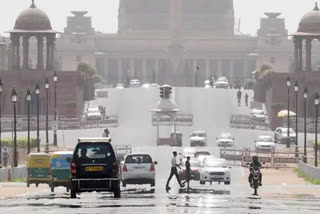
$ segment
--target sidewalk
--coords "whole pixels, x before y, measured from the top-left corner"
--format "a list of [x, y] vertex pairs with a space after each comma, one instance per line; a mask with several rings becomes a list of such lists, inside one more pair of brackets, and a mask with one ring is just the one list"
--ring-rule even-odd
[[16, 197], [27, 193], [40, 192], [48, 189], [47, 185], [39, 185], [39, 187], [38, 188], [33, 185], [28, 188], [26, 184], [26, 183], [7, 182], [0, 182], [0, 189], [1, 187], [0, 196], [0, 200], [6, 199], [7, 198]]

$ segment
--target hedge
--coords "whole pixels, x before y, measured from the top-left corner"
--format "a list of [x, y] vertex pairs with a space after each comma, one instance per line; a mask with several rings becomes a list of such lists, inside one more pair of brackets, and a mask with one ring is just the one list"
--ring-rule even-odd
[[[17, 138], [17, 147], [22, 148], [27, 148], [28, 138], [26, 137], [22, 137], [24, 138]], [[13, 139], [9, 138], [5, 138], [1, 140], [1, 144], [3, 148], [5, 146], [8, 147], [13, 147]], [[30, 138], [30, 147], [33, 148], [37, 147], [37, 138]]]

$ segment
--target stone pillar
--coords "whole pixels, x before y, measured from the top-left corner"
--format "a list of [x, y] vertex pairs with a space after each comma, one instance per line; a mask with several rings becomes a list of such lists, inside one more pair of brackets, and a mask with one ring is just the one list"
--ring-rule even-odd
[[21, 66], [20, 61], [20, 37], [19, 35], [16, 39], [16, 48], [15, 46], [16, 54], [15, 56], [16, 58], [15, 62], [16, 60], [16, 69], [19, 70], [20, 70], [20, 64]]
[[46, 38], [46, 59], [47, 57], [46, 65], [46, 69], [48, 72], [51, 68], [51, 39], [48, 35]]
[[23, 37], [23, 67], [22, 65], [23, 70], [28, 70], [29, 68], [29, 36], [25, 35]]
[[38, 54], [37, 61], [37, 70], [40, 71], [44, 70], [43, 55], [43, 38], [42, 36], [38, 36], [37, 39], [37, 50], [38, 48], [37, 53]]
[[207, 59], [205, 61], [205, 71], [206, 79], [209, 79], [211, 77], [210, 68], [210, 61], [211, 60]]
[[108, 79], [109, 75], [108, 71], [109, 73], [108, 68], [108, 59], [105, 55], [104, 62], [104, 75], [105, 81], [106, 79], [109, 84], [108, 80], [110, 79]]
[[136, 78], [135, 71], [134, 60], [132, 57], [130, 60], [130, 73], [129, 77], [132, 78]]
[[312, 40], [313, 39], [309, 38], [307, 39], [306, 40], [306, 50], [305, 48], [306, 52], [306, 72], [311, 72], [312, 70], [312, 62], [311, 58], [312, 44]]
[[[248, 73], [248, 60], [246, 59], [245, 58], [243, 63], [244, 65], [244, 77], [246, 78], [250, 76], [252, 71], [249, 71]], [[250, 75], [247, 74], [250, 72]]]
[[303, 41], [301, 40], [299, 40], [298, 45], [298, 62], [299, 60], [298, 72], [302, 72], [303, 70]]
[[51, 49], [50, 57], [51, 65], [51, 69], [55, 69], [55, 54], [54, 56], [55, 50], [55, 37], [52, 37], [52, 39], [50, 43]]
[[230, 60], [230, 82], [233, 83], [235, 82], [235, 78], [234, 75], [235, 77], [234, 72], [234, 64], [233, 60]]
[[300, 40], [295, 37], [294, 40], [294, 72], [299, 72], [299, 42]]
[[146, 83], [148, 82], [148, 78], [147, 65], [147, 59], [142, 59], [142, 68], [143, 78], [143, 82]]
[[222, 76], [222, 60], [218, 60], [218, 76]]
[[155, 65], [154, 69], [155, 75], [155, 82], [158, 83], [159, 79], [159, 59], [155, 59]]
[[122, 64], [122, 60], [120, 57], [118, 60], [118, 78], [117, 82], [119, 83], [123, 83], [123, 77]]

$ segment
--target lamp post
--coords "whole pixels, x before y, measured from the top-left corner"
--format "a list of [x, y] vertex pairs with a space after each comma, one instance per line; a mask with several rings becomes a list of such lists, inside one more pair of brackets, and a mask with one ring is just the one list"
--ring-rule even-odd
[[303, 162], [306, 163], [307, 163], [307, 153], [306, 149], [307, 135], [306, 122], [307, 106], [308, 93], [308, 89], [306, 86], [303, 93], [304, 99], [304, 153]]
[[29, 155], [30, 151], [30, 105], [32, 97], [30, 89], [28, 88], [26, 96], [27, 105], [28, 117], [27, 123], [29, 124], [27, 124], [28, 128], [28, 140], [27, 142], [28, 146], [28, 150], [27, 152]]
[[49, 142], [48, 127], [48, 103], [49, 95], [48, 97], [49, 85], [49, 81], [47, 78], [45, 82], [46, 98], [46, 141], [45, 152], [48, 153], [49, 153]]
[[288, 90], [288, 95], [287, 93], [288, 97], [287, 110], [287, 148], [290, 148], [290, 137], [289, 133], [290, 125], [290, 112], [289, 114], [290, 101], [289, 96], [290, 98], [290, 92], [291, 80], [289, 76], [288, 75], [286, 83]]
[[319, 95], [320, 94], [316, 93], [315, 98], [316, 115], [315, 122], [315, 167], [318, 167], [317, 155], [318, 149], [318, 141], [317, 137], [318, 131], [318, 113], [319, 99]]
[[296, 100], [296, 122], [295, 120], [296, 124], [296, 130], [295, 128], [296, 133], [295, 146], [295, 157], [298, 157], [298, 99], [299, 85], [297, 81], [296, 81], [294, 86], [294, 90], [296, 97], [295, 96]]
[[55, 71], [53, 76], [54, 86], [54, 105], [55, 111], [54, 118], [55, 122], [54, 133], [54, 137], [53, 142], [54, 146], [57, 146], [57, 130], [58, 126], [57, 119], [57, 95], [56, 91], [57, 87], [57, 83], [58, 79], [57, 72]]
[[39, 130], [39, 101], [40, 89], [39, 82], [37, 82], [36, 85], [35, 91], [37, 103], [37, 151], [39, 154], [40, 150], [40, 145]]
[[2, 144], [1, 140], [2, 140], [1, 136], [2, 130], [2, 120], [1, 122], [2, 118], [2, 98], [3, 84], [1, 78], [0, 81], [0, 167], [2, 163], [1, 161], [2, 159], [1, 155], [2, 153]]
[[13, 156], [14, 158], [13, 162], [14, 160], [13, 164], [15, 168], [16, 167], [18, 166], [17, 153], [17, 144], [16, 127], [16, 110], [17, 94], [15, 88], [13, 88], [12, 92], [11, 97], [13, 104], [14, 121], [14, 149], [13, 154], [14, 152]]

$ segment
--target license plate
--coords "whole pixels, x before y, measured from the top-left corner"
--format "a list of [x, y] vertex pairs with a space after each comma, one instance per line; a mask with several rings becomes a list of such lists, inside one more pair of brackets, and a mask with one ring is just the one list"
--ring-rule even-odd
[[103, 171], [104, 167], [100, 166], [87, 166], [86, 168], [85, 166], [85, 171], [92, 172], [99, 171]]

